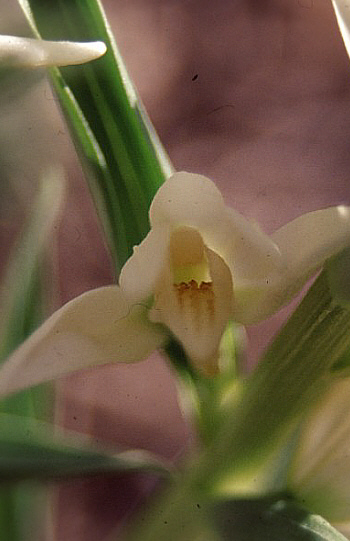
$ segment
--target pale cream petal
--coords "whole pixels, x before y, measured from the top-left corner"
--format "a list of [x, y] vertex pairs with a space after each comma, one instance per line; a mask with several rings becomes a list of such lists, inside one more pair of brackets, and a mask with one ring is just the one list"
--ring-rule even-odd
[[231, 315], [236, 322], [244, 324], [256, 323], [268, 317], [281, 307], [286, 302], [280, 291], [280, 284], [281, 276], [284, 276], [285, 263], [281, 255], [279, 248], [276, 243], [255, 224], [250, 222], [237, 212], [232, 209], [225, 207], [213, 227], [201, 230], [201, 234], [206, 245], [222, 257], [230, 270], [233, 282], [234, 296], [234, 307]]
[[[232, 272], [234, 279], [235, 286], [243, 286], [252, 282], [265, 282], [267, 278], [280, 272], [283, 267], [280, 251], [276, 243], [255, 224], [250, 222], [237, 212], [232, 209], [228, 208], [226, 212], [225, 220], [228, 224], [227, 228], [229, 232], [225, 247], [222, 240], [218, 253], [225, 259]], [[215, 241], [219, 244], [218, 235]], [[206, 242], [206, 235], [204, 239]]]
[[72, 65], [85, 63], [98, 58], [106, 53], [106, 45], [102, 42], [87, 42], [83, 43], [64, 41], [50, 41], [28, 38], [0, 35], [0, 63], [13, 67], [28, 68]]
[[[251, 280], [240, 279], [243, 273], [236, 278], [234, 273], [235, 304], [234, 319], [243, 324], [256, 323], [268, 317], [290, 301], [302, 287], [323, 265], [327, 259], [333, 256], [350, 244], [350, 207], [338, 206], [305, 214], [288, 223], [271, 235], [271, 240], [279, 250], [280, 256], [279, 262], [274, 257], [274, 264], [269, 270], [268, 266], [264, 268], [265, 276], [250, 275]], [[263, 258], [259, 258], [262, 266]], [[238, 261], [244, 259], [238, 257]]]
[[[222, 251], [231, 252], [231, 246], [234, 241], [236, 231], [232, 218], [220, 192], [212, 181], [201, 175], [184, 172], [178, 172], [171, 176], [159, 189], [152, 203], [150, 210], [150, 220], [152, 228], [168, 227], [171, 231], [181, 227], [191, 227], [200, 233], [207, 247], [223, 256]], [[236, 232], [241, 233], [241, 229], [239, 226]]]
[[166, 338], [161, 328], [150, 323], [146, 315], [146, 309], [142, 304], [131, 305], [122, 290], [117, 285], [89, 291], [69, 302], [56, 312], [15, 351], [0, 369], [0, 395], [4, 395], [68, 373], [98, 365], [116, 362], [134, 362], [147, 358], [151, 352], [162, 344]]
[[184, 172], [177, 172], [168, 179], [159, 189], [154, 198], [150, 208], [150, 217], [151, 227], [167, 224], [171, 224], [175, 227], [183, 225], [193, 226], [201, 231], [209, 225], [213, 226], [222, 212], [225, 207], [222, 195], [213, 182], [201, 175]]
[[212, 181], [201, 175], [183, 172], [179, 172], [170, 177], [157, 192], [150, 209], [150, 219], [152, 227], [169, 227], [173, 229], [183, 226], [193, 227], [199, 231], [206, 246], [221, 256], [229, 267], [234, 278], [234, 282], [246, 284], [253, 280], [259, 280], [277, 271], [281, 264], [279, 249], [276, 245], [256, 224], [252, 223], [237, 212], [225, 205], [221, 194]]
[[335, 255], [350, 244], [350, 207], [342, 206], [337, 206], [304, 214], [284, 226], [271, 235], [272, 240], [278, 245], [285, 263], [286, 272], [281, 278], [281, 290], [285, 289], [286, 297], [290, 299], [302, 286], [307, 280], [321, 268], [327, 259]]
[[119, 279], [119, 283], [122, 289], [127, 295], [131, 302], [138, 302], [148, 298], [153, 295], [157, 281], [158, 281], [163, 268], [166, 264], [168, 251], [168, 247], [170, 240], [170, 232], [168, 227], [154, 227], [148, 234], [141, 244], [134, 247], [134, 253], [125, 264], [122, 269]]
[[234, 306], [232, 318], [235, 322], [246, 325], [259, 323], [273, 314], [290, 300], [284, 295], [284, 291], [280, 292], [280, 280], [274, 276], [258, 281], [242, 284], [234, 287]]

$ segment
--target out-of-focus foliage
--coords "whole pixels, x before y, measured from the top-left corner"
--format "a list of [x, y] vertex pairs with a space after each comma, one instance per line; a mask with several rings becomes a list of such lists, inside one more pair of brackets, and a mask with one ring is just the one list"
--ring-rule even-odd
[[90, 40], [100, 40], [106, 43], [108, 51], [104, 57], [90, 64], [73, 69], [51, 70], [52, 80], [88, 178], [91, 192], [103, 225], [116, 268], [120, 269], [132, 252], [132, 248], [144, 238], [148, 231], [148, 210], [155, 193], [162, 182], [172, 172], [172, 167], [145, 112], [124, 66], [101, 5], [97, 0], [86, 0], [82, 2], [74, 0], [64, 0], [59, 3], [50, 0], [46, 2], [24, 0], [20, 3], [32, 27], [40, 37], [49, 39]]

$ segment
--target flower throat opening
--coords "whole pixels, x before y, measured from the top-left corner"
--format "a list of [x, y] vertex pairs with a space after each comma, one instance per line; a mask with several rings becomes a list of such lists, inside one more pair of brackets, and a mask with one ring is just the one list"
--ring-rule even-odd
[[189, 227], [183, 227], [178, 229], [172, 234], [170, 244], [171, 266], [173, 274], [173, 285], [178, 304], [183, 309], [188, 310], [193, 314], [197, 330], [204, 324], [214, 316], [214, 296], [211, 278], [203, 240], [198, 231]]
[[198, 288], [206, 289], [212, 282], [211, 278], [203, 240], [199, 232], [191, 227], [181, 227], [172, 233], [170, 241], [170, 250], [171, 266], [173, 274], [173, 280], [174, 286], [184, 289], [185, 286], [192, 289], [197, 285]]

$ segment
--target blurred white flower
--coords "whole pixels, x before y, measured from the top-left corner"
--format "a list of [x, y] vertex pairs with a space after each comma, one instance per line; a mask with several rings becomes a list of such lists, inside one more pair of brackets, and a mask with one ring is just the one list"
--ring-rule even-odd
[[350, 378], [347, 377], [334, 382], [319, 402], [310, 413], [302, 426], [299, 442], [289, 474], [288, 487], [310, 511], [321, 515], [325, 518], [350, 539]]
[[332, 0], [332, 3], [335, 13], [339, 28], [342, 35], [343, 39], [348, 55], [350, 56], [350, 0]]
[[0, 226], [14, 220], [13, 213], [26, 211], [31, 208], [37, 187], [37, 181], [52, 164], [63, 163], [71, 168], [75, 154], [70, 140], [48, 83], [45, 79], [45, 69], [36, 69], [54, 65], [84, 62], [101, 56], [106, 49], [105, 45], [100, 42], [87, 43], [53, 42], [34, 39], [15, 37], [10, 34], [26, 32], [28, 27], [20, 25], [25, 21], [17, 5], [5, 5], [1, 5], [0, 62], [1, 75], [0, 82], [0, 173], [1, 189], [0, 208], [3, 217]]
[[89, 42], [83, 43], [64, 41], [50, 41], [12, 36], [0, 35], [0, 62], [3, 66], [32, 68], [43, 67], [72, 65], [85, 63], [100, 57], [106, 52], [106, 45], [102, 42]]
[[74, 371], [96, 365], [117, 362], [133, 362], [146, 358], [154, 349], [163, 345], [172, 333], [180, 341], [195, 368], [206, 375], [214, 375], [218, 370], [218, 349], [224, 329], [230, 320], [244, 324], [257, 322], [269, 316], [290, 300], [302, 286], [323, 264], [325, 260], [350, 244], [350, 209], [346, 207], [334, 207], [305, 214], [278, 230], [270, 237], [235, 211], [225, 205], [222, 196], [212, 181], [203, 176], [182, 172], [173, 175], [157, 192], [150, 209], [151, 230], [122, 269], [119, 285], [101, 288], [86, 293], [68, 303], [49, 318], [10, 358], [0, 370], [0, 392], [4, 394]]

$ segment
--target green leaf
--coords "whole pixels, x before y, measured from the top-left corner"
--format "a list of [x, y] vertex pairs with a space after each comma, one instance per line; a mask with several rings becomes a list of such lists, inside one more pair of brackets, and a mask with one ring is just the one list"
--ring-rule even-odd
[[56, 168], [46, 171], [41, 180], [38, 195], [31, 210], [31, 214], [12, 253], [1, 288], [2, 321], [1, 334], [0, 359], [3, 360], [37, 327], [41, 320], [40, 266], [43, 262], [44, 251], [54, 227], [58, 221], [63, 200], [64, 192], [64, 175], [60, 168]]
[[[45, 249], [55, 226], [59, 218], [64, 195], [65, 184], [63, 172], [57, 167], [46, 171], [41, 180], [38, 194], [34, 202], [31, 214], [12, 252], [1, 288], [2, 322], [0, 340], [0, 361], [5, 360], [9, 354], [32, 333], [42, 320], [44, 299], [41, 284], [42, 271], [45, 264]], [[48, 396], [44, 387], [23, 392], [0, 402], [0, 411], [10, 413], [33, 416], [37, 414], [47, 419], [52, 408], [48, 406]], [[46, 278], [45, 285], [47, 289], [48, 283]]]
[[[266, 490], [271, 488], [265, 486], [257, 487], [256, 476], [265, 466], [271, 468], [271, 461], [279, 448], [283, 449], [286, 441], [299, 418], [309, 409], [330, 380], [333, 367], [350, 347], [350, 312], [335, 302], [329, 290], [326, 274], [323, 272], [317, 279], [299, 306], [268, 349], [253, 373], [246, 383], [246, 388], [241, 400], [227, 415], [226, 421], [202, 464], [203, 470], [202, 474], [208, 487], [212, 484], [220, 491], [234, 493], [235, 483], [239, 490]], [[272, 484], [279, 481], [271, 479]]]
[[[349, 280], [350, 260], [350, 248], [347, 248], [326, 263], [325, 269], [331, 294], [334, 300], [346, 309], [350, 311], [350, 284]], [[349, 370], [343, 371], [350, 368], [350, 349], [347, 349], [338, 360], [333, 367], [333, 372], [339, 372], [339, 374], [342, 370], [344, 375], [348, 374]]]
[[[43, 266], [43, 258], [46, 244], [58, 219], [64, 191], [63, 175], [59, 169], [52, 169], [44, 174], [31, 214], [13, 251], [1, 289], [2, 318], [0, 356], [1, 361], [34, 330], [41, 320], [43, 304], [40, 270]], [[0, 485], [0, 530], [5, 538], [12, 541], [23, 541], [31, 530], [36, 538], [39, 533], [44, 491], [27, 484], [20, 483], [15, 485]], [[52, 409], [49, 405], [49, 399], [46, 386], [23, 392], [0, 402], [0, 415], [7, 413], [18, 414], [24, 416], [17, 436], [25, 432], [30, 422], [30, 416], [38, 415], [48, 418]], [[12, 425], [12, 430], [16, 430], [16, 425]], [[6, 466], [6, 460], [2, 463]]]
[[165, 345], [165, 352], [176, 368], [177, 372], [180, 377], [178, 383], [178, 399], [183, 413], [195, 423], [196, 429], [201, 441], [205, 445], [214, 440], [234, 402], [238, 400], [242, 387], [242, 380], [237, 377], [242, 371], [246, 335], [243, 327], [231, 322], [226, 327], [219, 348], [219, 359], [220, 373], [213, 378], [209, 378], [194, 370], [190, 361], [180, 343], [173, 338]]
[[350, 261], [350, 248], [347, 248], [327, 262], [325, 267], [329, 285], [332, 296], [338, 303], [350, 309], [350, 285], [349, 281]]
[[18, 0], [36, 35], [46, 39], [65, 39], [77, 41], [103, 40], [108, 48], [107, 54], [97, 61], [81, 66], [50, 70], [51, 78], [72, 133], [73, 139], [87, 174], [91, 190], [99, 216], [103, 223], [109, 246], [117, 269], [121, 267], [132, 252], [133, 246], [141, 241], [149, 230], [148, 209], [158, 187], [172, 171], [172, 167], [136, 93], [119, 53], [101, 5], [97, 0]]
[[88, 447], [83, 437], [69, 437], [57, 434], [57, 429], [39, 421], [8, 414], [0, 414], [0, 481], [19, 480], [30, 478], [52, 479], [110, 473], [137, 471], [146, 471], [168, 476], [170, 468], [163, 462], [148, 452], [137, 450], [126, 451], [116, 454], [110, 454]]
[[320, 516], [312, 514], [301, 508], [295, 502], [285, 499], [269, 499], [243, 500], [236, 500], [217, 503], [210, 508], [210, 512], [221, 535], [222, 541], [342, 541], [346, 541], [345, 537]]
[[[182, 532], [191, 530], [197, 522], [195, 513], [194, 502], [221, 496], [243, 497], [263, 495], [285, 489], [290, 453], [294, 450], [291, 435], [298, 421], [327, 386], [333, 366], [350, 346], [350, 312], [332, 300], [326, 276], [323, 272], [315, 282], [297, 309], [266, 352], [255, 371], [238, 394], [238, 399], [226, 413], [226, 419], [211, 444], [191, 464], [181, 482], [177, 483], [154, 506], [135, 534], [130, 535], [130, 540], [135, 541], [142, 530], [142, 540], [175, 541], [183, 539]], [[325, 525], [319, 535], [331, 535]], [[319, 519], [312, 518], [312, 525]], [[305, 523], [310, 524], [311, 517]], [[265, 537], [269, 541], [275, 538]], [[287, 537], [278, 538], [284, 541]]]

